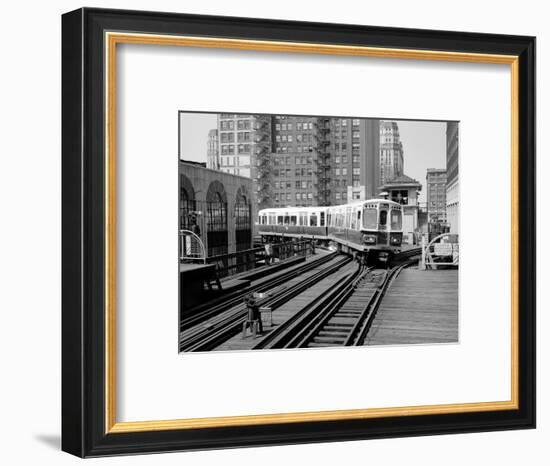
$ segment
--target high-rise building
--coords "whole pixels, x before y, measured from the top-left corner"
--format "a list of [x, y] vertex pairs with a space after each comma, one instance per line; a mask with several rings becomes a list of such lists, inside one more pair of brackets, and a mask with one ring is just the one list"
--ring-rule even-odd
[[254, 123], [255, 119], [253, 115], [243, 114], [227, 114], [223, 113], [218, 115], [218, 125], [219, 165], [220, 170], [232, 174], [254, 178], [252, 159], [254, 151]]
[[378, 120], [318, 117], [276, 116], [274, 120], [274, 206], [308, 206], [341, 204], [352, 200], [367, 199], [375, 196], [379, 185], [378, 172], [379, 135]]
[[219, 170], [220, 166], [219, 158], [218, 133], [218, 129], [213, 129], [208, 132], [207, 149], [207, 158], [206, 167], [212, 169]]
[[446, 193], [447, 173], [447, 169], [442, 169], [428, 168], [426, 175], [427, 201], [428, 222], [432, 224], [437, 224], [441, 225], [446, 223]]
[[380, 121], [380, 160], [379, 164], [380, 176], [380, 185], [384, 185], [388, 181], [403, 174], [403, 147], [400, 138], [398, 123], [391, 121]]
[[272, 115], [228, 114], [223, 113], [218, 115], [218, 138], [219, 170], [237, 175], [248, 177], [254, 179], [257, 204], [257, 207], [262, 208], [273, 205], [272, 184], [272, 166], [271, 153], [273, 149], [272, 144]]
[[458, 140], [459, 136], [459, 122], [447, 122], [446, 137], [447, 156], [446, 183], [446, 198], [447, 220], [449, 227], [451, 233], [459, 234], [459, 144]]
[[301, 116], [220, 114], [218, 118], [218, 144], [219, 170], [255, 179], [258, 207], [331, 205], [345, 203], [350, 200], [376, 197], [380, 183], [379, 174], [379, 120]]

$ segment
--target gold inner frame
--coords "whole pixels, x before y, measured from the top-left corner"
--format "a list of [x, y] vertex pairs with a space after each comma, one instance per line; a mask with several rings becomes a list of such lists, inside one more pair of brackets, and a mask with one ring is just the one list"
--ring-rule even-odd
[[[518, 345], [519, 291], [518, 287], [519, 223], [518, 191], [519, 153], [518, 140], [519, 84], [519, 57], [512, 55], [483, 54], [383, 48], [286, 42], [129, 33], [107, 32], [104, 39], [105, 51], [105, 135], [105, 236], [106, 240], [105, 263], [105, 433], [118, 433], [270, 424], [377, 418], [382, 417], [476, 412], [518, 409]], [[116, 44], [142, 44], [297, 53], [403, 59], [494, 64], [510, 65], [511, 81], [511, 208], [512, 219], [511, 234], [511, 399], [505, 401], [342, 410], [181, 419], [148, 421], [116, 422], [116, 329], [116, 172]]]

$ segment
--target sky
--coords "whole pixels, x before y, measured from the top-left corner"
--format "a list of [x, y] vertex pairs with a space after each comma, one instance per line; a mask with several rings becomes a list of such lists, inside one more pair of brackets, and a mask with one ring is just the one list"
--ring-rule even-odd
[[404, 173], [422, 183], [422, 188], [420, 195], [419, 202], [426, 202], [426, 170], [429, 168], [446, 168], [446, 122], [408, 121], [392, 120], [397, 122], [404, 153]]
[[208, 132], [217, 127], [217, 114], [195, 113], [180, 113], [181, 148], [180, 157], [181, 159], [199, 162], [206, 162], [206, 156]]
[[[446, 168], [446, 122], [392, 120], [397, 122], [404, 151], [404, 173], [420, 182], [423, 186], [420, 195], [419, 202], [426, 202], [426, 168]], [[208, 131], [217, 127], [217, 115], [201, 113], [180, 113], [181, 135], [181, 159], [202, 162], [206, 162], [206, 149]]]

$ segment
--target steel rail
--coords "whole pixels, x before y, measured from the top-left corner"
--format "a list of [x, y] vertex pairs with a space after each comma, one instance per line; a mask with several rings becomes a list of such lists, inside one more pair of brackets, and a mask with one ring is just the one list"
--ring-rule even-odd
[[[222, 318], [218, 322], [214, 322], [208, 327], [199, 329], [184, 336], [180, 341], [180, 351], [209, 351], [239, 332], [248, 312], [244, 305], [245, 304], [237, 305], [235, 310]], [[347, 256], [327, 267], [322, 269], [306, 279], [288, 288], [284, 288], [275, 295], [260, 301], [257, 305], [264, 306], [269, 306], [273, 309], [280, 306], [324, 278], [334, 273], [344, 265], [352, 261]], [[316, 263], [316, 267], [325, 263], [322, 264]], [[288, 281], [288, 278], [283, 281]]]
[[324, 309], [330, 309], [334, 308], [342, 297], [350, 293], [354, 288], [361, 278], [365, 276], [371, 268], [365, 269], [361, 264], [356, 271], [317, 297], [304, 308], [282, 324], [274, 331], [252, 348], [255, 349], [264, 349], [285, 348], [294, 347], [293, 342]]
[[282, 272], [267, 280], [250, 286], [245, 289], [237, 290], [208, 303], [206, 303], [195, 309], [195, 314], [184, 319], [180, 324], [180, 332], [183, 332], [211, 318], [240, 303], [245, 295], [255, 292], [263, 292], [280, 285], [295, 277], [329, 261], [335, 257], [338, 253], [332, 253], [301, 265], [295, 266], [288, 270]]
[[[331, 320], [351, 297], [362, 280], [373, 271], [373, 268], [364, 269], [360, 268], [344, 281], [317, 298], [299, 313], [280, 326], [279, 328], [256, 345], [253, 349], [298, 348], [308, 347], [320, 333], [324, 330]], [[417, 261], [410, 260], [405, 263], [394, 267], [389, 271], [385, 271], [385, 275], [381, 282], [376, 288], [350, 330], [343, 327], [337, 333], [347, 334], [344, 338], [342, 346], [358, 346], [363, 344], [378, 308], [390, 284], [404, 268]]]

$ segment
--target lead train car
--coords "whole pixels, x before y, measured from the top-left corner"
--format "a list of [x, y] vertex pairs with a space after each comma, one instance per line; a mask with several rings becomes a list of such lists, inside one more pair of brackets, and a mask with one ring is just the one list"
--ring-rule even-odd
[[285, 237], [300, 238], [314, 238], [321, 242], [334, 243], [344, 252], [353, 253], [358, 253], [383, 259], [392, 253], [400, 252], [402, 241], [402, 208], [400, 204], [384, 199], [375, 199], [364, 201], [359, 201], [347, 204], [327, 207], [296, 207], [263, 209], [258, 212], [258, 230], [263, 239], [269, 241]]

